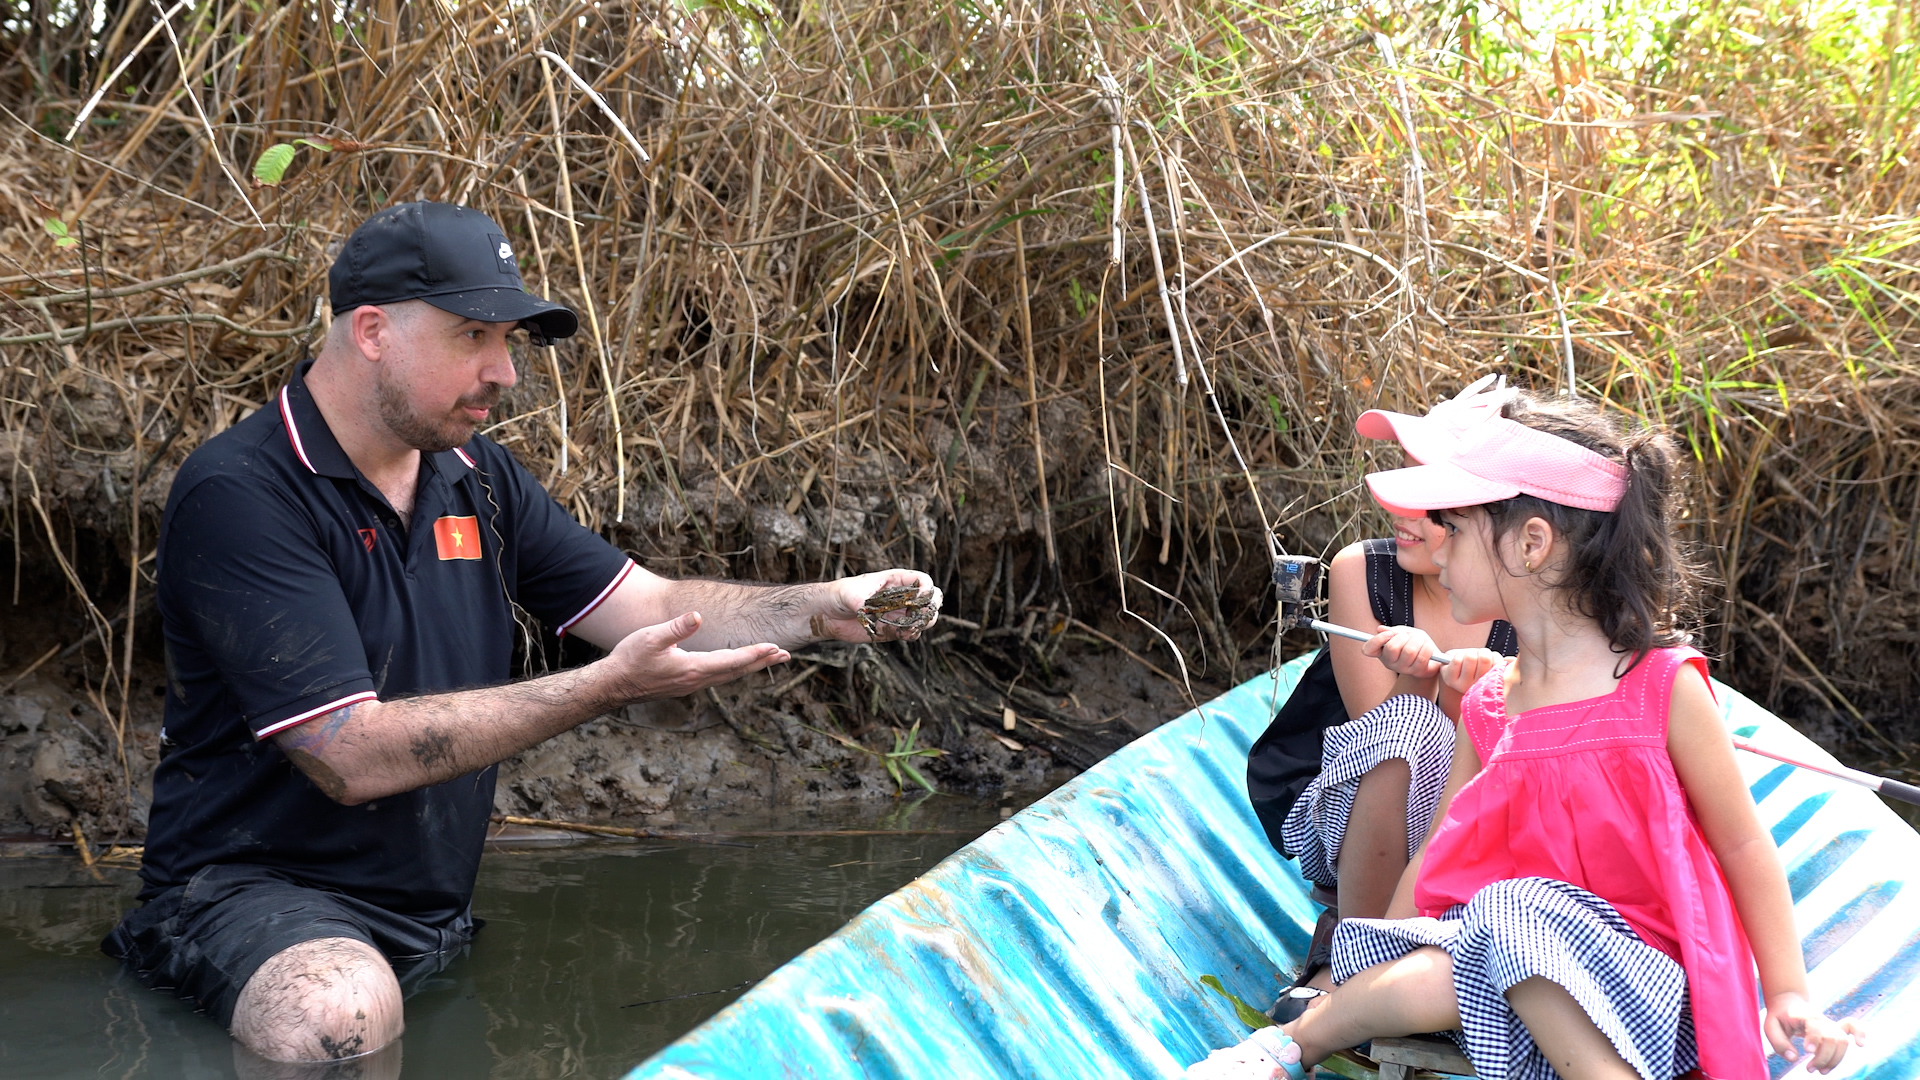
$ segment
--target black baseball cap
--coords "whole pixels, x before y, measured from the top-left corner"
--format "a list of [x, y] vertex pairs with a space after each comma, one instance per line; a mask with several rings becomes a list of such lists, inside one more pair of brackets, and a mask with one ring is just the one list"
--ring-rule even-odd
[[363, 305], [383, 305], [418, 299], [447, 312], [486, 322], [518, 322], [526, 325], [535, 345], [545, 345], [577, 333], [579, 319], [571, 309], [541, 299], [525, 291], [510, 242], [501, 227], [483, 212], [450, 204], [423, 201], [396, 204], [374, 214], [352, 232], [328, 273], [332, 310], [336, 315]]

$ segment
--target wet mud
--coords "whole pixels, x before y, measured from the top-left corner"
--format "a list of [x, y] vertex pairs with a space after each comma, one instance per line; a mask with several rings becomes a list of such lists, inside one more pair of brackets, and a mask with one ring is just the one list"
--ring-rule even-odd
[[[1047, 676], [1010, 693], [981, 681], [964, 686], [915, 673], [927, 650], [956, 646], [951, 635], [940, 644], [835, 647], [804, 653], [789, 666], [689, 698], [636, 704], [591, 721], [502, 763], [495, 803], [496, 814], [597, 823], [687, 828], [732, 813], [884, 804], [924, 792], [904, 763], [941, 793], [974, 795], [1049, 789], [1136, 735], [1176, 716], [1187, 707], [1176, 689], [1117, 652], [1086, 647], [1056, 655]], [[152, 660], [137, 661], [123, 727], [116, 700], [100, 702], [80, 653], [65, 661], [46, 664], [0, 694], [0, 834], [27, 834], [70, 843], [76, 823], [93, 848], [139, 843], [144, 833], [162, 717], [161, 666]]]

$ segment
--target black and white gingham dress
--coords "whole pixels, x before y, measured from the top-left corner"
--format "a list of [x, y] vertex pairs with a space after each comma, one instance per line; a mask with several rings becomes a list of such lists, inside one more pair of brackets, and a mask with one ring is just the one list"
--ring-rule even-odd
[[[1352, 721], [1325, 728], [1321, 772], [1296, 800], [1282, 826], [1282, 853], [1299, 860], [1302, 876], [1326, 887], [1336, 884], [1338, 860], [1359, 779], [1382, 762], [1398, 758], [1407, 761], [1410, 771], [1407, 830], [1409, 860], [1423, 842], [1448, 774], [1454, 743], [1454, 726], [1434, 702], [1406, 694], [1392, 698]], [[1363, 541], [1368, 598], [1373, 614], [1382, 625], [1412, 625], [1414, 577], [1399, 566], [1393, 539], [1380, 538]], [[1512, 625], [1498, 620], [1491, 626], [1487, 647], [1510, 657], [1517, 652], [1517, 638]]]
[[1299, 860], [1302, 876], [1322, 885], [1334, 885], [1340, 851], [1346, 834], [1348, 818], [1360, 778], [1386, 760], [1404, 759], [1410, 767], [1410, 787], [1406, 811], [1409, 860], [1423, 842], [1447, 778], [1454, 746], [1454, 726], [1434, 702], [1414, 695], [1397, 695], [1350, 722], [1325, 728], [1321, 772], [1301, 794], [1283, 822], [1283, 853]]
[[1461, 1014], [1461, 1029], [1450, 1034], [1472, 1061], [1481, 1080], [1557, 1080], [1557, 1076], [1507, 1002], [1505, 991], [1529, 977], [1542, 977], [1565, 988], [1644, 1080], [1670, 1080], [1696, 1067], [1697, 1051], [1684, 971], [1675, 960], [1644, 942], [1609, 904], [1588, 891], [1562, 881], [1533, 876], [1494, 882], [1438, 919], [1343, 919], [1333, 937], [1332, 974], [1341, 983], [1364, 969], [1399, 958], [1421, 946], [1439, 946], [1452, 957], [1454, 986]]

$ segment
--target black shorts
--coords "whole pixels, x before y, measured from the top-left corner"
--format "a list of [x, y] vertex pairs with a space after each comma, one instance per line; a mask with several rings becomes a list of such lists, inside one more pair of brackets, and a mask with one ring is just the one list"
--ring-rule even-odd
[[213, 865], [196, 872], [185, 885], [166, 890], [130, 912], [102, 942], [102, 951], [120, 960], [144, 985], [176, 994], [230, 1029], [238, 996], [255, 971], [275, 954], [302, 942], [326, 938], [348, 938], [367, 943], [387, 956], [404, 991], [414, 988], [465, 949], [476, 925], [467, 912], [443, 927], [421, 922], [338, 892], [306, 885], [284, 871], [248, 865]]

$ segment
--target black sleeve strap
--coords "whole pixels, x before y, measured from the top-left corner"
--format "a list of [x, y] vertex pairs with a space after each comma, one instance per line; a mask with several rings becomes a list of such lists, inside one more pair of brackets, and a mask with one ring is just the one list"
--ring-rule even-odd
[[1517, 634], [1513, 626], [1505, 620], [1495, 620], [1490, 629], [1486, 648], [1509, 657], [1518, 655]]
[[1410, 626], [1413, 622], [1413, 576], [1399, 566], [1392, 538], [1376, 538], [1363, 541], [1363, 549], [1366, 561], [1368, 596], [1374, 616], [1382, 626]]
[[[1380, 624], [1390, 626], [1413, 625], [1413, 576], [1399, 566], [1393, 541], [1390, 537], [1363, 540], [1367, 571], [1366, 577], [1369, 599], [1374, 616]], [[1518, 652], [1517, 633], [1506, 620], [1496, 620], [1491, 626], [1486, 647], [1503, 655], [1514, 656]]]

